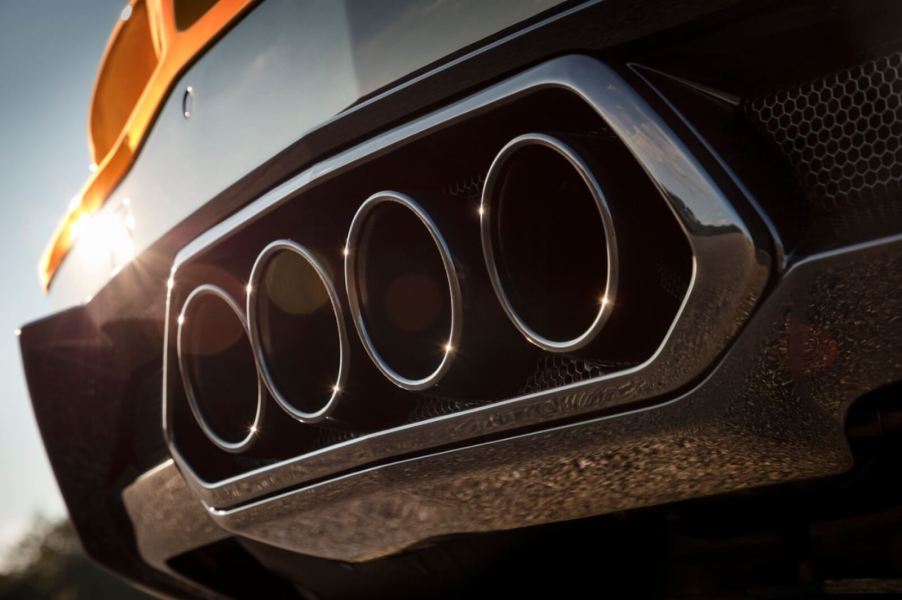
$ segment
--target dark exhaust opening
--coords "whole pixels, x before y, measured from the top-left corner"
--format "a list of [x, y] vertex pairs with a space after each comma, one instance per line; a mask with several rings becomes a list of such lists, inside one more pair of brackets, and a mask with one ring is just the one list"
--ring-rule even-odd
[[254, 325], [270, 382], [290, 405], [305, 413], [317, 413], [329, 403], [338, 382], [341, 363], [340, 327], [328, 291], [311, 263], [299, 254], [288, 250], [278, 250], [265, 259], [261, 276], [255, 281], [256, 307], [250, 318], [255, 320]]
[[250, 443], [256, 431], [259, 402], [258, 379], [251, 348], [245, 327], [235, 308], [217, 293], [206, 293], [206, 288], [199, 288], [188, 299], [180, 319], [180, 360], [186, 393], [194, 400], [200, 423], [214, 442], [231, 450], [238, 450]]
[[606, 236], [602, 219], [592, 194], [576, 169], [554, 149], [534, 144], [518, 148], [502, 167], [495, 193], [488, 200], [487, 210], [493, 211], [493, 248], [499, 276], [512, 308], [529, 327], [547, 339], [559, 341], [577, 338], [593, 324], [605, 293], [607, 274]]
[[389, 367], [407, 379], [423, 379], [429, 377], [441, 364], [451, 329], [451, 306], [448, 280], [439, 249], [426, 227], [410, 209], [393, 202], [384, 202], [373, 208], [363, 225], [358, 247], [350, 250], [358, 253], [356, 278], [362, 318], [374, 349]]

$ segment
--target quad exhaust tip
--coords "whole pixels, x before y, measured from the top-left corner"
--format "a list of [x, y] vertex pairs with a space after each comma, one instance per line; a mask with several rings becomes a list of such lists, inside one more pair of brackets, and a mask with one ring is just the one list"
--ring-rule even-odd
[[[300, 422], [316, 424], [331, 418], [348, 382], [349, 344], [340, 299], [327, 271], [310, 251], [292, 240], [276, 240], [265, 247], [254, 261], [246, 291], [246, 316], [226, 291], [209, 283], [195, 288], [185, 301], [178, 319], [177, 343], [178, 363], [188, 403], [204, 434], [219, 448], [234, 453], [245, 451], [257, 438], [264, 410], [264, 387], [284, 411]], [[532, 132], [513, 139], [499, 152], [488, 170], [479, 208], [481, 245], [491, 287], [510, 321], [528, 341], [547, 352], [576, 352], [594, 341], [612, 314], [618, 287], [618, 250], [613, 218], [595, 171], [576, 150], [583, 142]], [[461, 345], [463, 309], [461, 284], [449, 246], [429, 214], [411, 196], [384, 190], [364, 200], [352, 219], [344, 250], [344, 274], [350, 314], [365, 351], [379, 371], [397, 387], [419, 392], [437, 385], [450, 370]], [[236, 398], [242, 404], [221, 405], [224, 398]], [[244, 399], [256, 395], [253, 405]]]
[[[263, 392], [254, 362], [246, 322], [240, 308], [226, 292], [217, 286], [206, 284], [194, 289], [186, 299], [177, 320], [177, 350], [178, 364], [184, 390], [191, 412], [206, 437], [215, 445], [226, 452], [237, 453], [247, 450], [257, 438], [264, 411]], [[224, 400], [237, 398], [237, 404], [223, 405]]]
[[506, 144], [493, 161], [487, 174], [479, 210], [482, 248], [491, 284], [504, 311], [515, 327], [533, 344], [549, 352], [562, 353], [578, 351], [593, 341], [603, 329], [614, 309], [619, 277], [618, 249], [613, 218], [600, 184], [592, 169], [570, 143], [561, 138], [539, 133], [518, 136]]
[[349, 228], [345, 250], [345, 279], [351, 315], [364, 349], [381, 373], [398, 387], [412, 391], [425, 390], [437, 384], [451, 368], [461, 341], [462, 321], [462, 294], [453, 258], [446, 242], [435, 223], [419, 204], [407, 195], [391, 191], [383, 191], [370, 196], [358, 209]]
[[320, 423], [330, 418], [344, 393], [348, 378], [348, 341], [343, 313], [337, 292], [326, 270], [313, 254], [303, 246], [291, 240], [277, 240], [266, 246], [258, 256], [253, 266], [246, 291], [249, 338], [260, 377], [275, 402], [292, 417], [304, 423]]

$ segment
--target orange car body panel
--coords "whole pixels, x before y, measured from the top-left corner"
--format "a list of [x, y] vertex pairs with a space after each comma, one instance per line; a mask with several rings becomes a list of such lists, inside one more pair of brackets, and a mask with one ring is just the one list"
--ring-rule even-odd
[[[143, 142], [150, 130], [162, 104], [166, 99], [175, 81], [198, 54], [213, 42], [221, 33], [253, 4], [256, 0], [220, 0], [214, 4], [187, 29], [180, 31], [176, 25], [175, 0], [130, 0], [131, 11], [145, 11], [157, 63], [121, 129], [113, 131], [93, 112], [98, 99], [99, 86], [128, 21], [120, 19], [114, 28], [102, 59], [94, 89], [89, 127], [90, 146], [96, 168], [73, 201], [46, 248], [39, 264], [39, 277], [44, 290], [48, 289], [62, 262], [76, 241], [79, 221], [100, 209], [131, 168]], [[97, 143], [106, 139], [116, 139], [112, 144]], [[104, 146], [110, 146], [104, 153]]]

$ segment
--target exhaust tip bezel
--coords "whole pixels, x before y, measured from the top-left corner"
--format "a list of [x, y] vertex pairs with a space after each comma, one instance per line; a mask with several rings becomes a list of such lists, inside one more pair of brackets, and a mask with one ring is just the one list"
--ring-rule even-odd
[[188, 315], [191, 304], [204, 296], [211, 296], [225, 303], [239, 321], [253, 352], [253, 344], [250, 338], [246, 318], [240, 307], [228, 293], [220, 287], [210, 284], [202, 284], [192, 290], [185, 300], [177, 320], [178, 324], [176, 346], [177, 359], [183, 388], [192, 414], [205, 436], [220, 449], [235, 454], [243, 452], [252, 446], [259, 436], [259, 432], [265, 408], [263, 397], [263, 389], [256, 364], [255, 371], [257, 390], [255, 416], [246, 436], [237, 442], [232, 442], [224, 438], [211, 427], [203, 413], [197, 398], [183, 348], [184, 330], [185, 324], [189, 322]]
[[[345, 282], [352, 319], [364, 348], [374, 364], [385, 377], [400, 388], [410, 391], [422, 391], [436, 385], [451, 368], [460, 345], [462, 326], [462, 291], [450, 249], [435, 223], [425, 210], [409, 196], [395, 191], [383, 191], [372, 195], [361, 204], [353, 218], [348, 232], [345, 249]], [[358, 242], [366, 221], [372, 213], [385, 203], [394, 203], [412, 212], [428, 232], [440, 257], [445, 273], [450, 301], [450, 327], [441, 361], [436, 369], [423, 378], [410, 378], [400, 373], [385, 361], [377, 349], [368, 331], [360, 302], [357, 277]]]
[[[587, 162], [568, 144], [557, 137], [540, 133], [528, 133], [519, 136], [508, 142], [495, 157], [486, 176], [479, 209], [481, 242], [489, 279], [500, 304], [511, 322], [530, 343], [548, 352], [563, 353], [578, 351], [593, 341], [604, 327], [612, 312], [617, 293], [619, 277], [619, 266], [617, 242], [613, 218], [601, 187]], [[607, 264], [605, 288], [599, 307], [590, 326], [577, 336], [566, 340], [557, 340], [546, 337], [534, 329], [518, 314], [505, 288], [496, 262], [493, 214], [495, 209], [493, 202], [501, 175], [511, 159], [522, 149], [531, 146], [538, 146], [554, 151], [573, 167], [591, 194], [600, 215], [605, 236], [606, 266]]]
[[[329, 275], [321, 263], [307, 248], [291, 240], [283, 239], [273, 241], [266, 246], [255, 259], [248, 282], [246, 305], [249, 337], [254, 357], [260, 377], [276, 404], [289, 415], [300, 422], [311, 424], [321, 423], [333, 413], [344, 392], [348, 377], [348, 338], [343, 312], [337, 291]], [[275, 382], [265, 357], [257, 321], [259, 280], [269, 259], [280, 252], [291, 252], [307, 262], [317, 275], [325, 290], [332, 308], [339, 342], [339, 352], [338, 371], [330, 396], [320, 409], [310, 412], [300, 410], [279, 389]]]

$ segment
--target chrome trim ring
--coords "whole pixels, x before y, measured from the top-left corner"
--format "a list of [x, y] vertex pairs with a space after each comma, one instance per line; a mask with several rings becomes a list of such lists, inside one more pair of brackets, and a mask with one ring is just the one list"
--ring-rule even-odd
[[[619, 258], [613, 218], [602, 190], [590, 167], [573, 148], [558, 138], [538, 133], [529, 133], [518, 136], [506, 144], [492, 162], [485, 180], [480, 207], [480, 228], [483, 253], [491, 284], [504, 311], [517, 329], [533, 344], [549, 352], [562, 353], [579, 350], [591, 342], [603, 328], [611, 313], [616, 299], [619, 277]], [[492, 203], [500, 175], [510, 159], [522, 148], [536, 145], [547, 148], [559, 154], [575, 169], [592, 195], [601, 218], [605, 235], [605, 246], [607, 269], [605, 291], [592, 324], [578, 336], [567, 340], [553, 340], [538, 333], [517, 314], [502, 283], [496, 262], [492, 218], [493, 208]]]
[[[406, 195], [391, 191], [382, 191], [371, 196], [361, 204], [353, 218], [348, 233], [345, 251], [345, 282], [351, 314], [363, 346], [377, 368], [394, 384], [406, 390], [419, 391], [427, 389], [439, 382], [451, 367], [460, 341], [462, 326], [462, 293], [451, 254], [446, 242], [434, 222], [418, 203]], [[395, 203], [411, 211], [425, 227], [433, 240], [442, 261], [448, 283], [451, 311], [451, 323], [446, 348], [439, 366], [430, 374], [420, 379], [409, 378], [397, 372], [384, 360], [375, 348], [364, 321], [357, 284], [357, 244], [367, 217], [382, 204], [388, 202]]]
[[243, 452], [251, 446], [257, 438], [264, 411], [263, 393], [259, 373], [257, 377], [257, 395], [255, 416], [247, 435], [238, 442], [231, 442], [221, 437], [208, 423], [199, 405], [193, 386], [190, 382], [189, 372], [183, 350], [183, 327], [187, 320], [187, 316], [191, 303], [203, 296], [212, 296], [224, 302], [237, 317], [253, 349], [248, 333], [247, 323], [241, 309], [228, 293], [216, 286], [209, 284], [204, 284], [195, 288], [188, 296], [184, 302], [177, 321], [178, 325], [176, 345], [179, 370], [187, 400], [193, 416], [207, 438], [218, 447], [226, 452], [235, 453]]
[[[246, 304], [249, 336], [254, 356], [262, 381], [277, 404], [292, 417], [304, 423], [319, 423], [330, 416], [341, 397], [348, 377], [347, 366], [348, 341], [343, 313], [336, 289], [324, 268], [311, 252], [301, 245], [291, 240], [276, 240], [267, 245], [257, 257], [252, 268], [248, 284]], [[339, 368], [330, 397], [320, 409], [313, 412], [307, 412], [300, 410], [288, 399], [283, 395], [276, 385], [266, 361], [261, 343], [257, 318], [257, 290], [266, 262], [278, 252], [291, 252], [299, 256], [313, 268], [324, 287], [329, 298], [335, 318], [337, 333], [339, 340]]]

